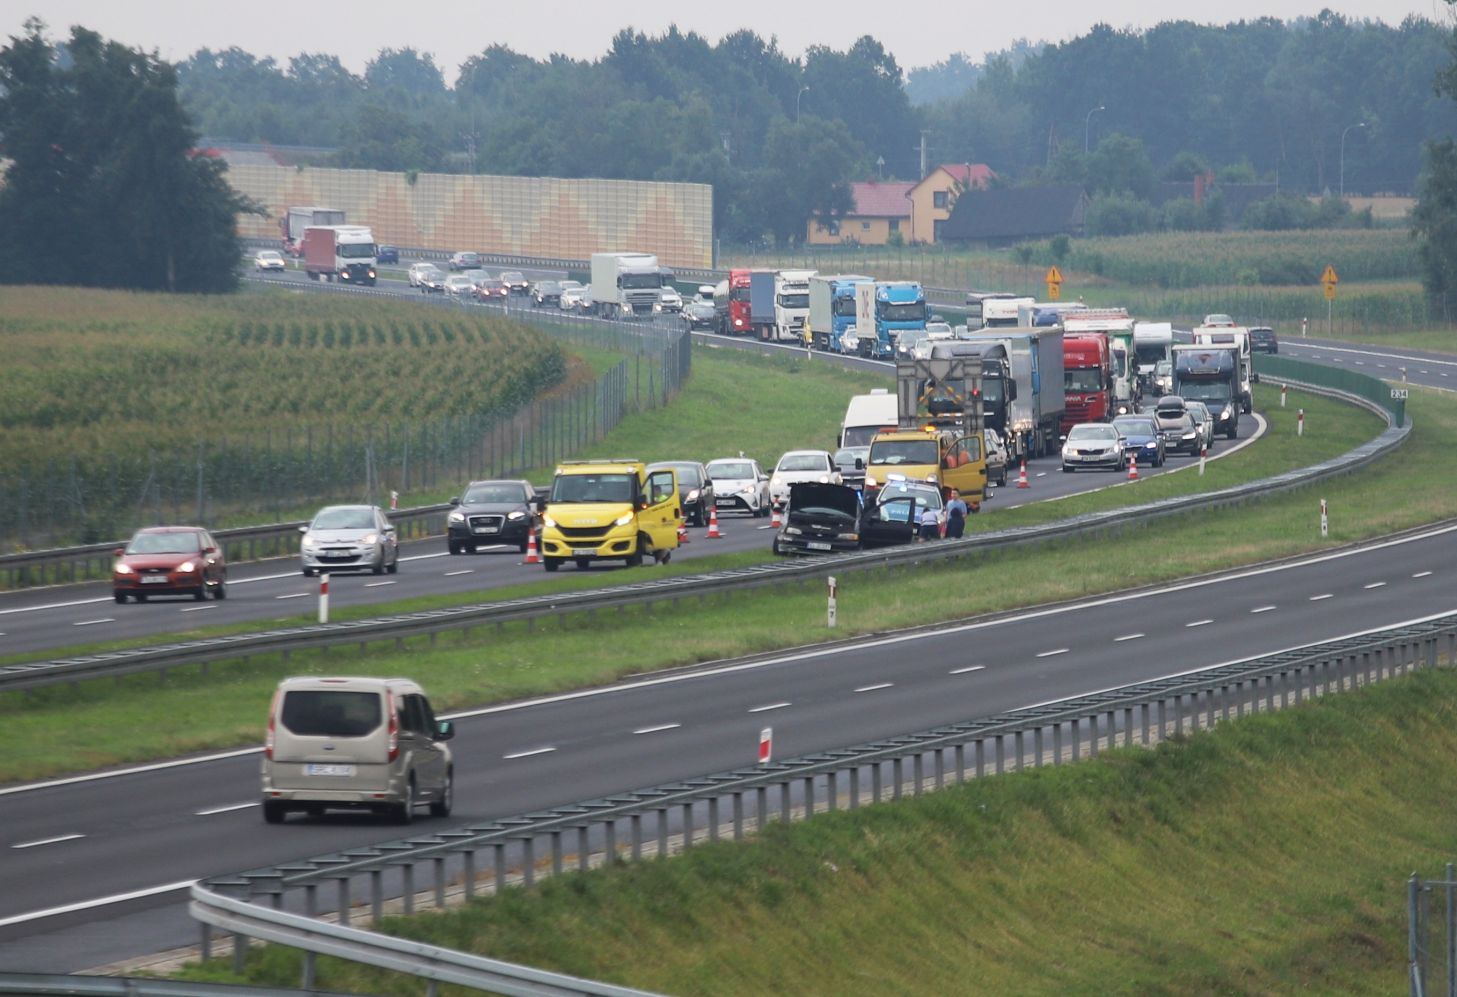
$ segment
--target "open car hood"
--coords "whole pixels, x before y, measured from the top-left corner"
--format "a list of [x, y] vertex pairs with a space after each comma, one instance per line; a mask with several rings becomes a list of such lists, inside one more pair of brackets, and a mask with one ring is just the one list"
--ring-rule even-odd
[[860, 513], [860, 496], [856, 490], [847, 486], [814, 482], [801, 482], [790, 485], [788, 512], [791, 518], [800, 515], [824, 516], [827, 509], [830, 514], [839, 513], [853, 521], [858, 520]]

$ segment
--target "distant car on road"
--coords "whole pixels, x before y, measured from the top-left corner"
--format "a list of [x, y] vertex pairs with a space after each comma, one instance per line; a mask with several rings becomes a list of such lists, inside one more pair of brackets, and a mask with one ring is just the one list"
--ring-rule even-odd
[[1222, 313], [1214, 313], [1205, 315], [1203, 325], [1211, 327], [1233, 327], [1235, 324], [1234, 320], [1230, 315]]
[[1115, 417], [1112, 424], [1125, 437], [1125, 453], [1133, 457], [1145, 467], [1161, 467], [1165, 461], [1165, 443], [1151, 414], [1135, 414]]
[[529, 535], [535, 521], [536, 490], [529, 482], [522, 480], [486, 480], [470, 482], [462, 494], [449, 500], [453, 510], [447, 516], [449, 554], [476, 553], [478, 547], [502, 544], [511, 545], [524, 554], [528, 547]]
[[713, 329], [717, 321], [717, 313], [712, 303], [695, 299], [685, 303], [681, 312], [681, 319], [688, 330]]
[[286, 262], [281, 253], [275, 250], [264, 250], [257, 253], [254, 260], [255, 269], [260, 272], [274, 271], [281, 272], [286, 271]]
[[397, 247], [390, 245], [379, 245], [377, 252], [377, 262], [381, 264], [389, 263], [397, 265], [400, 261], [399, 251]]
[[766, 516], [770, 510], [768, 478], [755, 460], [743, 457], [714, 459], [705, 465], [708, 476], [714, 487], [714, 501], [717, 508], [724, 510], [742, 510], [754, 517]]
[[1196, 456], [1200, 449], [1200, 433], [1188, 411], [1186, 400], [1176, 394], [1160, 398], [1155, 408], [1154, 417], [1166, 450]]
[[480, 268], [481, 262], [479, 254], [471, 251], [461, 251], [453, 254], [448, 264], [450, 271], [461, 271]]
[[588, 296], [588, 289], [582, 285], [568, 286], [564, 283], [560, 291], [558, 299], [558, 307], [565, 311], [575, 311], [580, 310], [582, 300]]
[[772, 504], [782, 507], [787, 502], [790, 485], [797, 482], [816, 482], [826, 484], [842, 484], [842, 478], [833, 461], [832, 455], [825, 450], [794, 450], [782, 455], [770, 479], [770, 496]]
[[226, 564], [222, 548], [204, 528], [184, 526], [147, 527], [138, 531], [125, 547], [116, 551], [112, 569], [114, 602], [125, 603], [129, 597], [144, 603], [151, 595], [189, 595], [200, 602], [210, 593], [218, 600], [226, 598]]
[[841, 475], [842, 483], [855, 488], [863, 488], [865, 476], [865, 467], [868, 460], [869, 445], [860, 446], [842, 447], [834, 453], [834, 462]]
[[377, 575], [387, 571], [392, 574], [398, 571], [399, 544], [395, 528], [380, 507], [368, 505], [338, 505], [322, 508], [309, 524], [298, 528], [302, 534], [300, 553], [302, 575], [309, 577], [317, 573], [344, 570], [369, 570]]
[[446, 278], [444, 292], [459, 298], [466, 298], [475, 295], [476, 288], [470, 277], [465, 274], [451, 274]]
[[1278, 354], [1278, 341], [1275, 331], [1269, 327], [1251, 327], [1249, 331], [1250, 348], [1252, 352], [1263, 352], [1273, 354]]
[[1214, 446], [1214, 419], [1208, 408], [1203, 402], [1196, 400], [1186, 400], [1186, 407], [1200, 434], [1202, 446], [1206, 449], [1212, 450]]
[[432, 263], [421, 262], [412, 264], [407, 273], [407, 279], [410, 286], [418, 288], [422, 291], [443, 291], [444, 285], [445, 273]]
[[509, 296], [509, 290], [504, 282], [496, 278], [490, 278], [481, 282], [476, 289], [476, 295], [481, 302], [505, 302]]
[[520, 271], [503, 271], [498, 277], [506, 286], [510, 295], [525, 295], [529, 293], [530, 284], [526, 277]]
[[1073, 425], [1065, 438], [1061, 454], [1061, 466], [1064, 473], [1087, 467], [1120, 470], [1125, 466], [1124, 439], [1115, 426], [1108, 423], [1091, 422]]
[[715, 507], [715, 485], [702, 463], [689, 461], [665, 461], [649, 464], [647, 468], [649, 472], [671, 468], [676, 473], [680, 506], [689, 525], [702, 526], [707, 524], [710, 509]]
[[561, 282], [554, 280], [540, 280], [533, 285], [531, 291], [532, 303], [537, 306], [558, 305], [561, 297]]

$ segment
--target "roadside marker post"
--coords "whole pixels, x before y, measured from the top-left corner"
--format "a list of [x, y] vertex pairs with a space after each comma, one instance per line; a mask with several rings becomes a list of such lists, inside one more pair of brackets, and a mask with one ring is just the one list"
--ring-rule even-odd
[[1320, 499], [1320, 532], [1323, 539], [1328, 538], [1328, 518], [1327, 501], [1324, 499]]
[[1282, 384], [1281, 389], [1280, 402], [1281, 408], [1286, 408], [1286, 398], [1288, 389], [1288, 385]]
[[1207, 445], [1201, 445], [1199, 465], [1199, 475], [1203, 476], [1205, 472], [1207, 457]]
[[1297, 436], [1303, 436], [1304, 417], [1303, 408], [1298, 410], [1297, 425]]
[[320, 574], [318, 620], [320, 624], [328, 623], [329, 607], [329, 576], [326, 572]]
[[828, 576], [827, 580], [828, 584], [828, 628], [834, 628], [837, 626], [837, 584], [835, 576]]
[[390, 495], [390, 511], [398, 511], [399, 492], [395, 490], [391, 490]]
[[758, 759], [758, 765], [767, 765], [771, 763], [772, 751], [772, 728], [765, 727], [761, 730], [759, 738]]

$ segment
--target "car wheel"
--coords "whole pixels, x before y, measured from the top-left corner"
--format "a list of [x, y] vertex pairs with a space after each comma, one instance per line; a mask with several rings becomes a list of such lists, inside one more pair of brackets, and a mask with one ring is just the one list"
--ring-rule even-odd
[[303, 567], [301, 570], [302, 575], [305, 577], [313, 577], [315, 573], [314, 570], [308, 567]]
[[442, 787], [440, 799], [430, 804], [430, 812], [433, 817], [444, 818], [449, 816], [453, 807], [453, 769], [447, 769], [445, 781]]
[[144, 593], [136, 593], [134, 597], [138, 603], [144, 603], [148, 601], [148, 596]]
[[456, 540], [448, 540], [448, 551], [450, 555], [459, 555], [463, 551], [461, 546]]
[[219, 579], [213, 591], [213, 596], [215, 600], [224, 600], [227, 594], [225, 577]]
[[[399, 569], [399, 555], [397, 547], [393, 558], [390, 562], [388, 568], [388, 573], [392, 575], [397, 574]], [[471, 548], [471, 553], [474, 553], [474, 547]]]
[[562, 559], [551, 557], [543, 557], [542, 561], [545, 571], [550, 572], [556, 572], [560, 567]]
[[404, 799], [396, 806], [394, 815], [396, 823], [403, 825], [408, 825], [414, 822], [414, 816], [416, 793], [415, 777], [411, 775], [408, 780]]
[[385, 569], [385, 556], [382, 549], [380, 553], [379, 561], [371, 566], [371, 572], [375, 575], [380, 575], [384, 573]]
[[207, 597], [207, 585], [205, 579], [192, 593], [195, 601], [204, 601]]
[[124, 604], [127, 600], [127, 596], [124, 592], [116, 591], [114, 593], [114, 601], [119, 604]]
[[261, 809], [264, 822], [271, 824], [279, 824], [284, 821], [287, 811], [281, 801], [271, 800], [263, 800]]

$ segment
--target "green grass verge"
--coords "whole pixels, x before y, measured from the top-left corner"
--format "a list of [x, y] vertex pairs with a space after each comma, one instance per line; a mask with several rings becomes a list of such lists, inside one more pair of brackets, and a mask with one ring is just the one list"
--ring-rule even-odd
[[[1414, 869], [1434, 876], [1452, 856], [1457, 784], [1457, 673], [1425, 673], [1283, 712], [1246, 718], [1148, 750], [1124, 749], [1076, 765], [987, 778], [915, 799], [778, 826], [745, 843], [705, 845], [671, 861], [651, 861], [548, 880], [532, 892], [513, 890], [440, 915], [387, 921], [388, 932], [552, 970], [673, 994], [1021, 994], [1398, 993], [1404, 986], [1406, 931], [1405, 877]], [[383, 995], [419, 993], [420, 981], [320, 958], [319, 987]], [[248, 983], [294, 986], [300, 978], [299, 955], [271, 946], [252, 956]], [[223, 962], [185, 972], [189, 978], [231, 979]]]
[[[474, 634], [408, 641], [403, 648], [296, 653], [287, 662], [277, 655], [215, 665], [203, 676], [195, 666], [113, 682], [99, 681], [0, 696], [0, 719], [9, 733], [10, 747], [0, 760], [0, 781], [14, 781], [258, 742], [271, 688], [284, 675], [309, 673], [408, 674], [424, 684], [441, 709], [457, 709], [600, 683], [644, 671], [796, 646], [825, 637], [823, 586], [817, 583], [715, 596], [691, 603], [538, 623], [479, 628]], [[970, 561], [898, 571], [866, 571], [841, 578], [838, 637], [849, 637], [1105, 592], [1325, 547], [1457, 514], [1457, 469], [1446, 457], [1446, 443], [1457, 430], [1457, 402], [1431, 394], [1414, 394], [1410, 407], [1417, 427], [1411, 443], [1364, 471], [1311, 489], [1263, 499], [1238, 508], [1172, 517], [1106, 537], [1045, 544], [1035, 548], [990, 552]], [[1320, 496], [1330, 499], [1331, 537], [1319, 539], [1315, 504]], [[1222, 538], [1217, 545], [1173, 542], [1185, 532]], [[1151, 481], [1114, 492], [1138, 493]]]

